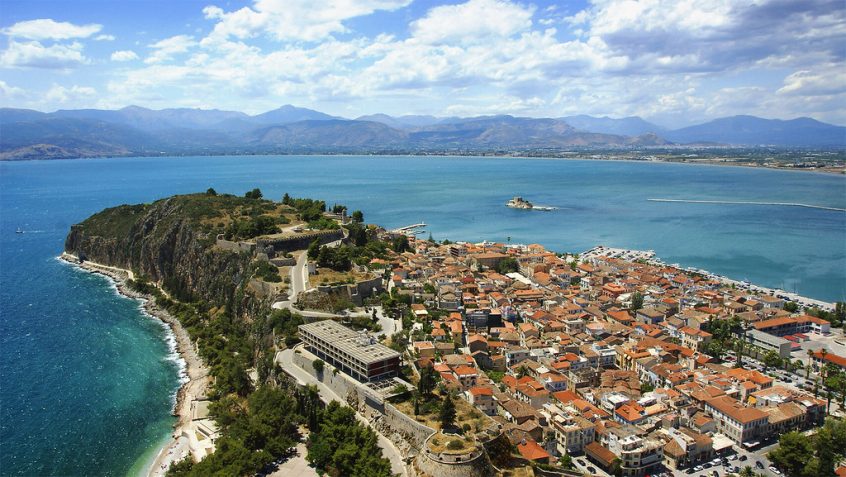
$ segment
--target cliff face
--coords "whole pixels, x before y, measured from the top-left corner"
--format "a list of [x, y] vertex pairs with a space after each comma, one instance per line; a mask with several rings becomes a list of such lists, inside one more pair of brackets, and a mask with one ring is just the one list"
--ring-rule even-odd
[[208, 210], [197, 211], [197, 199], [203, 196], [175, 196], [150, 204], [117, 207], [104, 210], [71, 227], [65, 243], [65, 251], [86, 260], [131, 270], [138, 276], [159, 284], [175, 298], [185, 301], [201, 300], [217, 307], [228, 306], [235, 315], [248, 317], [267, 304], [251, 295], [244, 285], [249, 278], [251, 257], [248, 253], [223, 250], [213, 247], [214, 239], [203, 231], [199, 221]]

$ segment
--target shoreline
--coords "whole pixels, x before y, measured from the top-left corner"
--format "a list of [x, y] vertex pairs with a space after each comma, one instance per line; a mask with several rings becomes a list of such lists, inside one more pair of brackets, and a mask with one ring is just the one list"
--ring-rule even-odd
[[[791, 172], [814, 173], [826, 175], [846, 176], [846, 170], [838, 169], [838, 166], [811, 168], [784, 167], [746, 162], [732, 162], [717, 160], [653, 160], [626, 158], [601, 158], [578, 156], [571, 157], [563, 155], [559, 156], [514, 154], [491, 154], [477, 153], [471, 154], [449, 153], [421, 153], [417, 154], [401, 153], [363, 153], [359, 154], [349, 153], [285, 153], [252, 154], [204, 154], [182, 155], [155, 155], [95, 156], [64, 158], [37, 158], [16, 160], [0, 159], [0, 163], [10, 163], [40, 161], [55, 161], [129, 159], [178, 159], [196, 157], [229, 157], [233, 158], [242, 157], [290, 157], [294, 156], [311, 157], [360, 157], [364, 156], [385, 157], [406, 157], [423, 158], [432, 157], [455, 158], [528, 159], [573, 161], [574, 160], [620, 162], [657, 163], [692, 165], [787, 171]], [[586, 153], [592, 151], [580, 151]]]
[[177, 319], [155, 304], [153, 297], [130, 289], [126, 284], [126, 280], [134, 277], [132, 271], [88, 261], [81, 263], [72, 255], [64, 252], [57, 258], [71, 265], [88, 272], [102, 275], [112, 280], [119, 294], [125, 297], [139, 301], [144, 313], [159, 321], [168, 328], [174, 339], [175, 350], [184, 364], [181, 377], [182, 381], [176, 393], [174, 406], [170, 413], [177, 418], [170, 436], [157, 451], [153, 460], [143, 465], [141, 475], [152, 477], [164, 476], [171, 464], [192, 453], [187, 439], [183, 436], [183, 432], [188, 431], [192, 421], [191, 410], [192, 402], [204, 396], [209, 382], [209, 370], [198, 354], [187, 332]]
[[836, 303], [801, 295], [797, 293], [744, 281], [733, 279], [729, 277], [691, 266], [685, 267], [678, 264], [667, 264], [651, 250], [647, 251], [614, 247], [607, 247], [603, 245], [599, 245], [578, 254], [580, 258], [593, 259], [605, 255], [606, 250], [612, 254], [619, 252], [637, 255], [635, 259], [642, 259], [651, 265], [672, 267], [687, 273], [696, 273], [720, 282], [725, 285], [734, 286], [739, 289], [744, 289], [752, 291], [756, 291], [774, 296], [782, 295], [795, 302], [804, 302], [828, 311], [832, 311]]

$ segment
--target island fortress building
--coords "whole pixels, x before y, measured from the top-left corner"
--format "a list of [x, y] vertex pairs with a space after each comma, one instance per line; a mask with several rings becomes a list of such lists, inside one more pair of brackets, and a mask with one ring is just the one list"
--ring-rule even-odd
[[360, 333], [350, 329], [332, 320], [325, 320], [299, 326], [299, 336], [311, 352], [358, 380], [364, 382], [375, 381], [397, 376], [400, 366], [400, 354], [393, 350], [377, 342], [376, 338], [364, 333]]

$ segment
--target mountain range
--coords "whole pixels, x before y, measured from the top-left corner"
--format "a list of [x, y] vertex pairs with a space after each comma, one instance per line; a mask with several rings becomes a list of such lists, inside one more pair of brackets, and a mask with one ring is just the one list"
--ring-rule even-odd
[[412, 115], [395, 117], [383, 114], [362, 116], [351, 120], [308, 109], [287, 105], [255, 116], [233, 111], [178, 108], [155, 110], [134, 106], [116, 110], [61, 110], [49, 113], [23, 109], [0, 108], [0, 159], [9, 160], [169, 154], [333, 153], [445, 152], [559, 150], [571, 148], [638, 148], [683, 145], [725, 145], [846, 148], [846, 128], [806, 118], [775, 120], [746, 116], [721, 118], [706, 123], [674, 130], [664, 128], [638, 117], [614, 118], [581, 115], [556, 118], [532, 118], [503, 115], [465, 118]]

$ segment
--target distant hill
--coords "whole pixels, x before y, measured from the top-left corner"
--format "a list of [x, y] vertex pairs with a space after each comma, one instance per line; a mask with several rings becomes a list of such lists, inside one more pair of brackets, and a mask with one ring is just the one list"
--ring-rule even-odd
[[656, 138], [640, 138], [578, 131], [566, 122], [555, 119], [520, 118], [509, 116], [494, 116], [463, 120], [421, 128], [412, 131], [411, 136], [412, 141], [421, 146], [458, 147], [500, 147], [505, 148], [518, 146], [524, 148], [537, 148], [579, 146], [608, 146], [655, 145], [667, 142]]
[[98, 156], [111, 155], [124, 155], [131, 152], [142, 153], [159, 146], [160, 142], [157, 138], [141, 131], [124, 125], [89, 119], [63, 118], [51, 117], [34, 121], [22, 121], [0, 124], [2, 131], [0, 135], [0, 158], [9, 158], [39, 150], [63, 157], [86, 155]]
[[595, 117], [584, 115], [578, 115], [559, 118], [575, 128], [582, 131], [629, 136], [638, 136], [646, 134], [662, 134], [667, 129], [635, 116], [617, 119], [606, 117]]
[[846, 147], [846, 128], [825, 123], [809, 118], [799, 118], [790, 120], [765, 119], [752, 116], [734, 116], [714, 120], [709, 122], [672, 131], [668, 131], [663, 134], [669, 140], [680, 143], [709, 142], [738, 145], [768, 145], [802, 147]]
[[250, 117], [249, 121], [254, 123], [265, 124], [287, 124], [302, 121], [328, 120], [343, 119], [333, 116], [331, 116], [321, 112], [304, 108], [300, 108], [290, 105], [285, 105], [280, 108]]
[[520, 151], [585, 147], [602, 148], [658, 147], [675, 144], [714, 145], [769, 145], [799, 147], [846, 147], [846, 128], [804, 118], [785, 121], [743, 116], [718, 119], [705, 124], [669, 131], [637, 117], [616, 119], [607, 117], [573, 116], [559, 119], [518, 117], [503, 115], [467, 118], [408, 115], [397, 117], [381, 114], [363, 116], [355, 120], [342, 119], [313, 110], [287, 105], [255, 116], [233, 111], [178, 108], [155, 110], [133, 106], [117, 110], [61, 110], [51, 113], [0, 107], [0, 159], [9, 160], [157, 154], [208, 154], [286, 152], [488, 151], [493, 150]]
[[302, 121], [280, 126], [274, 126], [253, 131], [247, 139], [249, 144], [268, 146], [279, 149], [288, 150], [346, 150], [358, 148], [387, 148], [393, 146], [401, 146], [407, 138], [407, 134], [377, 122], [331, 119], [333, 120], [314, 120]]
[[242, 112], [180, 108], [174, 108], [158, 110], [153, 110], [136, 106], [130, 106], [117, 110], [100, 110], [94, 109], [72, 110], [59, 110], [48, 115], [49, 117], [88, 119], [117, 123], [148, 131], [155, 131], [174, 128], [187, 129], [209, 129], [222, 122], [228, 120], [250, 118]]
[[367, 115], [356, 118], [356, 120], [378, 122], [397, 129], [406, 129], [423, 127], [450, 122], [461, 118], [439, 118], [434, 116], [422, 115], [408, 115], [393, 117], [382, 113], [378, 114]]

